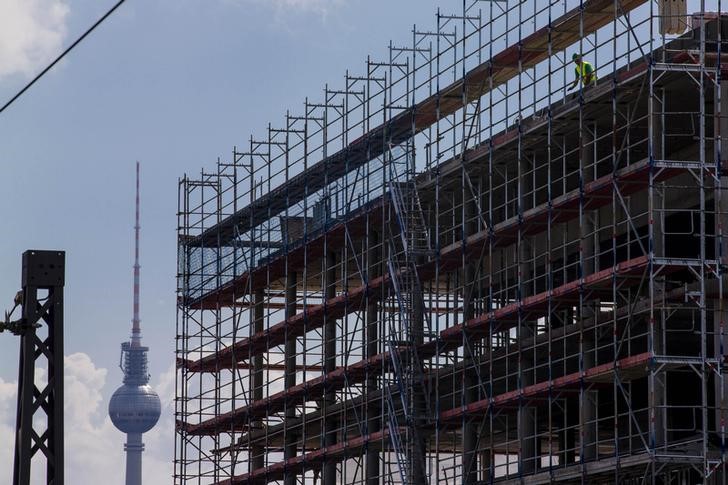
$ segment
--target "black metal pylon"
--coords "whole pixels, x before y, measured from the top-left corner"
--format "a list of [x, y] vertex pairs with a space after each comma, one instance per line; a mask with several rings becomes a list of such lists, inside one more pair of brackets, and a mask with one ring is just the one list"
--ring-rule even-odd
[[[5, 322], [5, 327], [21, 337], [13, 485], [30, 485], [31, 466], [34, 456], [40, 452], [46, 460], [46, 484], [51, 485], [64, 485], [63, 369], [63, 293], [65, 269], [65, 253], [61, 251], [46, 251], [28, 250], [23, 255], [22, 284], [22, 319], [15, 322]], [[35, 381], [37, 367], [46, 367], [48, 377], [43, 381]]]

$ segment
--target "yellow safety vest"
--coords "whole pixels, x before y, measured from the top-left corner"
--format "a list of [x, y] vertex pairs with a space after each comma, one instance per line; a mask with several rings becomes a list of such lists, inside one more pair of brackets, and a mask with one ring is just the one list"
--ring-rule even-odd
[[[596, 72], [591, 64], [587, 61], [582, 61], [581, 64], [576, 66], [575, 71], [577, 77], [581, 78], [582, 82], [587, 83], [587, 75], [591, 74], [591, 82], [595, 83], [597, 79]], [[591, 73], [587, 72], [587, 65], [591, 69]]]

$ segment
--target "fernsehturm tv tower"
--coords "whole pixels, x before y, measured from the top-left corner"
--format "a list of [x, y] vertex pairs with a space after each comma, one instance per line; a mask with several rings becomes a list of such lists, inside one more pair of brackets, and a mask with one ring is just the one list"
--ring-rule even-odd
[[121, 431], [127, 434], [127, 440], [125, 445], [126, 457], [126, 485], [142, 485], [142, 453], [144, 449], [142, 434], [153, 428], [161, 415], [161, 406], [159, 397], [148, 384], [149, 378], [147, 358], [148, 347], [142, 346], [139, 310], [139, 282], [140, 276], [139, 253], [139, 236], [140, 232], [139, 217], [140, 210], [139, 185], [139, 162], [136, 166], [136, 207], [134, 279], [132, 332], [130, 341], [121, 343], [120, 367], [123, 372], [123, 385], [116, 390], [109, 403], [109, 415], [114, 425]]

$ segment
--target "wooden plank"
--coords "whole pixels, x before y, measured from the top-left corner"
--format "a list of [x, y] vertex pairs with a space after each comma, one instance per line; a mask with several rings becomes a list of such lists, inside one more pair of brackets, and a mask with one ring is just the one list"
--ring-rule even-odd
[[[435, 123], [437, 119], [449, 116], [462, 107], [463, 103], [444, 103], [443, 99], [450, 97], [470, 102], [482, 96], [490, 90], [504, 84], [518, 74], [519, 62], [523, 69], [528, 69], [548, 58], [548, 51], [542, 49], [549, 43], [549, 28], [543, 27], [499, 53], [489, 60], [467, 73], [464, 78], [453, 83], [434, 95], [405, 110], [387, 123], [375, 128], [335, 154], [314, 164], [307, 170], [294, 177], [193, 239], [189, 244], [210, 247], [233, 238], [236, 225], [238, 233], [244, 233], [302, 200], [303, 192], [295, 189], [308, 185], [308, 193], [312, 193], [322, 188], [327, 180], [332, 180], [354, 170], [382, 154], [388, 140], [398, 144], [413, 136], [412, 129], [413, 115], [415, 132], [420, 132]], [[614, 0], [586, 0], [581, 9], [575, 8], [551, 22], [550, 30], [552, 52], [557, 52], [565, 49], [578, 41], [581, 33], [588, 35], [609, 24], [614, 18]], [[648, 0], [621, 0], [622, 12], [627, 13]], [[463, 89], [466, 84], [483, 86], [483, 89]], [[585, 14], [583, 28], [579, 28], [581, 20], [580, 11]]]
[[[552, 290], [529, 297], [484, 315], [473, 318], [463, 325], [455, 325], [440, 332], [440, 351], [452, 350], [462, 345], [464, 331], [476, 339], [481, 338], [491, 325], [496, 325], [500, 331], [516, 322], [519, 317], [534, 320], [548, 313], [550, 301], [556, 304], [575, 300], [581, 291], [587, 291], [587, 298], [606, 285], [610, 287], [614, 277], [624, 278], [638, 274], [646, 267], [648, 259], [644, 256], [618, 264], [616, 268], [608, 268], [582, 279], [569, 282]], [[338, 367], [332, 372], [219, 416], [197, 424], [177, 423], [179, 427], [191, 434], [211, 434], [244, 430], [247, 418], [274, 414], [283, 410], [286, 403], [299, 403], [306, 399], [313, 399], [327, 390], [337, 390], [349, 385], [363, 382], [368, 372], [377, 372], [388, 363], [388, 354], [384, 353], [344, 367]], [[433, 357], [438, 350], [437, 341], [418, 346], [419, 359], [427, 359]], [[187, 364], [189, 369], [195, 371], [208, 371], [217, 369], [204, 366], [217, 364], [215, 359], [207, 359]], [[406, 358], [406, 349], [401, 349], [401, 355]], [[241, 360], [247, 359], [248, 353], [244, 353]], [[245, 351], [243, 345], [238, 351]], [[245, 342], [251, 346], [255, 344]], [[229, 357], [233, 361], [234, 355]]]
[[[283, 479], [286, 473], [301, 473], [306, 470], [320, 468], [324, 462], [333, 462], [342, 461], [349, 457], [361, 455], [366, 449], [377, 450], [382, 448], [381, 444], [389, 440], [390, 435], [389, 428], [385, 430], [354, 438], [346, 439], [340, 443], [296, 456], [285, 461], [280, 462], [225, 480], [216, 483], [215, 485], [229, 485], [260, 484]], [[407, 431], [402, 427], [399, 432], [403, 434]]]
[[510, 391], [466, 405], [445, 411], [440, 414], [441, 422], [455, 421], [469, 416], [481, 416], [492, 410], [506, 406], [514, 406], [525, 400], [537, 399], [554, 392], [558, 393], [571, 388], [578, 389], [583, 383], [612, 383], [616, 373], [624, 374], [625, 379], [635, 379], [646, 375], [647, 371], [646, 366], [652, 357], [650, 352], [644, 353], [596, 366], [581, 372], [576, 372], [551, 380], [523, 387], [523, 388]]

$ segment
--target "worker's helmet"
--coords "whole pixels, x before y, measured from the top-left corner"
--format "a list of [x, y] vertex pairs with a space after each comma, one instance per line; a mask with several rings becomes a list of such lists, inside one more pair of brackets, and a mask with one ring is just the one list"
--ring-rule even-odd
[[581, 58], [581, 54], [577, 53], [573, 53], [572, 57], [572, 61], [574, 61], [580, 58]]

